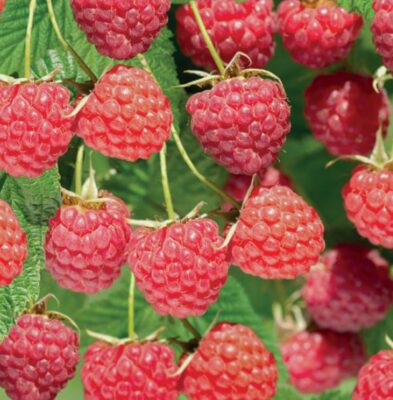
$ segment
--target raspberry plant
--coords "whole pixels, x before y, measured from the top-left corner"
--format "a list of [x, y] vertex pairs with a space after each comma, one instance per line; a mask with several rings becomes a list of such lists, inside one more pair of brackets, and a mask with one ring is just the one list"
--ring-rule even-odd
[[[35, 400], [81, 398], [90, 399], [211, 399], [343, 400], [391, 399], [393, 383], [391, 369], [393, 332], [391, 263], [393, 259], [392, 130], [391, 118], [392, 0], [173, 0], [131, 1], [101, 0], [0, 0], [0, 388], [0, 399]], [[330, 166], [336, 155], [361, 165], [341, 161]]]

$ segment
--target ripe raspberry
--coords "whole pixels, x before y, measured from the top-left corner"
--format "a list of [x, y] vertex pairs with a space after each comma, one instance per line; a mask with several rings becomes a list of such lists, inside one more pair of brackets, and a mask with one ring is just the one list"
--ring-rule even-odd
[[287, 187], [278, 185], [269, 189], [261, 186], [255, 188], [252, 194], [241, 212], [236, 230], [230, 245], [231, 260], [245, 272], [267, 279], [289, 279], [294, 278], [309, 271], [312, 265], [316, 264], [324, 247], [323, 233], [324, 229], [321, 221], [315, 210], [308, 205], [302, 198]]
[[79, 359], [79, 337], [75, 332], [58, 320], [50, 320], [46, 316], [25, 314], [18, 319], [16, 326], [12, 327], [8, 335], [0, 345], [0, 386], [4, 388], [11, 400], [51, 400], [55, 398], [60, 390], [64, 388], [70, 379], [74, 376]]
[[290, 110], [283, 87], [277, 82], [256, 77], [245, 79], [233, 79], [222, 81], [209, 90], [191, 96], [187, 104], [187, 111], [192, 115], [192, 129], [205, 151], [209, 154], [220, 164], [224, 165], [230, 173], [237, 174], [251, 175], [265, 168], [269, 167], [276, 158], [290, 130]]
[[0, 0], [0, 14], [4, 9], [6, 4], [6, 0]]
[[99, 81], [86, 104], [77, 115], [75, 122], [76, 133], [85, 141], [87, 145], [107, 156], [133, 161], [140, 159], [148, 159], [152, 154], [160, 151], [166, 141], [170, 138], [171, 126], [173, 117], [169, 101], [151, 75], [143, 70], [138, 68], [118, 65], [104, 75]]
[[138, 288], [143, 292], [147, 300], [160, 315], [171, 315], [177, 318], [183, 318], [202, 315], [206, 312], [209, 306], [217, 301], [220, 291], [227, 279], [229, 265], [226, 255], [226, 248], [218, 249], [223, 243], [223, 239], [219, 235], [218, 225], [212, 220], [206, 219], [199, 219], [181, 223], [175, 223], [157, 230], [140, 229], [135, 232], [131, 241], [128, 262], [131, 269], [134, 274]]
[[336, 386], [343, 380], [357, 374], [362, 365], [365, 361], [364, 349], [359, 336], [352, 334], [334, 333], [336, 332], [325, 330], [311, 332], [307, 331], [301, 332], [294, 335], [288, 340], [281, 344], [281, 350], [284, 362], [287, 366], [291, 382], [300, 392], [307, 393], [319, 393]]
[[[253, 68], [263, 68], [274, 54], [275, 46], [273, 38], [275, 23], [272, 0], [248, 0], [238, 5], [235, 0], [198, 0], [197, 4], [208, 32], [218, 52], [225, 63], [229, 63], [237, 52], [243, 52], [251, 58]], [[190, 5], [185, 5], [178, 8], [176, 15], [177, 25], [177, 39], [183, 53], [191, 58], [194, 64], [210, 70], [217, 69], [196, 22]]]
[[356, 154], [368, 155], [374, 147], [377, 129], [382, 126], [384, 135], [386, 135], [390, 117], [390, 103], [386, 92], [383, 88], [378, 94], [373, 88], [373, 78], [346, 72], [338, 72], [317, 77], [306, 91], [306, 103], [305, 114], [315, 137], [325, 145], [332, 155], [338, 156]]
[[368, 239], [371, 243], [391, 249], [393, 248], [393, 171], [387, 170], [371, 170], [364, 166], [358, 166], [353, 172], [350, 180], [343, 189], [344, 204], [347, 216], [351, 222], [353, 222], [359, 234]]
[[312, 271], [308, 277], [307, 282], [303, 290], [303, 295], [308, 311], [317, 324], [322, 328], [332, 329], [337, 332], [355, 332], [372, 326], [385, 317], [393, 300], [393, 283], [390, 279], [389, 274], [388, 263], [376, 251], [372, 251], [360, 245], [339, 245], [333, 250], [327, 252], [323, 258], [323, 268]]
[[366, 399], [374, 400], [389, 400], [393, 398], [393, 350], [384, 350], [371, 357], [367, 364], [363, 366], [358, 375], [358, 382], [353, 394], [352, 400], [368, 400]]
[[3, 286], [8, 285], [13, 281], [15, 277], [19, 276], [22, 272], [24, 262], [27, 256], [27, 241], [25, 232], [21, 227], [18, 220], [9, 204], [0, 199], [0, 287]]
[[282, 36], [284, 45], [296, 62], [311, 68], [321, 68], [326, 67], [343, 59], [347, 56], [358, 36], [363, 25], [363, 21], [361, 16], [355, 13], [351, 13], [336, 5], [336, 0], [283, 0], [278, 7], [278, 19], [279, 31]]
[[47, 170], [55, 166], [59, 157], [66, 152], [73, 135], [71, 128], [72, 118], [66, 116], [72, 112], [72, 108], [69, 104], [70, 92], [63, 86], [56, 83], [17, 83], [11, 85], [0, 83], [0, 169], [15, 177], [23, 176], [31, 178], [37, 177]]
[[161, 343], [132, 343], [113, 346], [102, 342], [97, 342], [90, 345], [86, 353], [81, 373], [84, 390], [85, 400], [128, 399], [159, 400], [176, 400], [178, 396], [177, 387], [178, 377], [173, 375], [177, 372], [177, 367], [174, 361], [174, 352], [168, 345]]
[[375, 15], [371, 26], [371, 30], [373, 34], [373, 38], [377, 51], [383, 58], [385, 66], [393, 72], [393, 26], [391, 22], [393, 19], [393, 4], [391, 0], [374, 0], [373, 5]]
[[246, 326], [224, 322], [218, 325], [203, 338], [190, 364], [186, 369], [182, 377], [185, 391], [191, 400], [210, 399], [235, 400], [270, 400], [275, 394], [278, 374], [274, 357], [255, 333]]
[[129, 1], [107, 0], [71, 0], [71, 6], [73, 10], [74, 16], [81, 30], [85, 32], [89, 41], [94, 45], [101, 54], [119, 60], [129, 59], [148, 50], [152, 43], [158, 36], [161, 29], [168, 23], [168, 18], [167, 14], [170, 8], [170, 0]]
[[60, 286], [73, 291], [93, 294], [111, 286], [121, 273], [121, 268], [127, 257], [126, 250], [129, 242], [131, 230], [125, 219], [124, 213], [118, 211], [118, 206], [113, 210], [112, 201], [109, 207], [105, 206], [100, 209], [89, 209], [79, 205], [71, 206], [63, 205], [49, 222], [49, 229], [47, 233], [45, 246], [46, 260], [46, 267]]

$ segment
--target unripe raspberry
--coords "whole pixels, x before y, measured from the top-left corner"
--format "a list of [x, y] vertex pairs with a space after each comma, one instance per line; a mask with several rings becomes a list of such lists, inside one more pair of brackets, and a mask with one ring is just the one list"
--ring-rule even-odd
[[74, 376], [79, 359], [79, 337], [75, 332], [58, 320], [54, 320], [42, 315], [25, 314], [18, 319], [16, 326], [12, 327], [8, 335], [0, 345], [0, 386], [4, 388], [10, 399], [15, 400], [54, 400], [58, 394]]
[[223, 239], [219, 235], [218, 225], [212, 220], [206, 219], [198, 219], [182, 223], [175, 223], [157, 230], [140, 229], [135, 232], [130, 243], [128, 263], [135, 276], [137, 286], [144, 294], [146, 299], [159, 314], [173, 316], [177, 318], [185, 318], [204, 314], [210, 305], [216, 302], [220, 291], [227, 279], [229, 266], [226, 248], [219, 248], [223, 243]]
[[174, 400], [178, 399], [177, 384], [178, 378], [175, 374], [177, 369], [174, 359], [174, 352], [167, 344], [153, 342], [121, 344], [115, 346], [101, 342], [96, 342], [90, 345], [86, 353], [81, 373], [84, 390], [85, 400], [105, 400], [109, 399], [118, 400], [124, 399], [157, 400]]
[[22, 273], [23, 265], [27, 256], [27, 240], [26, 235], [9, 204], [0, 199], [0, 286], [8, 285], [18, 276]]
[[122, 65], [118, 65], [109, 71], [100, 79], [88, 100], [76, 117], [75, 124], [76, 133], [84, 140], [86, 144], [95, 150], [107, 156], [133, 161], [140, 159], [148, 159], [151, 155], [160, 151], [165, 143], [170, 137], [173, 117], [169, 101], [151, 75], [142, 69]]
[[69, 105], [70, 93], [64, 86], [56, 83], [42, 83], [22, 83], [8, 84], [0, 83], [0, 169], [15, 177], [23, 176], [30, 178], [35, 178], [55, 166], [60, 156], [66, 152], [73, 135], [71, 128], [73, 118], [69, 117], [73, 108]]
[[73, 10], [74, 16], [81, 30], [85, 32], [89, 41], [93, 44], [101, 54], [119, 60], [124, 60], [132, 58], [138, 54], [146, 52], [152, 43], [158, 36], [161, 29], [167, 24], [168, 18], [167, 14], [170, 8], [170, 0], [129, 1], [107, 0], [71, 0], [71, 6]]
[[292, 279], [309, 271], [311, 267], [318, 262], [320, 254], [324, 249], [323, 233], [324, 229], [321, 221], [316, 211], [307, 204], [302, 198], [287, 187], [278, 185], [269, 189], [261, 186], [255, 188], [241, 212], [235, 233], [230, 244], [230, 250], [231, 258], [244, 272], [267, 279]]
[[290, 110], [283, 87], [276, 81], [255, 77], [245, 79], [236, 78], [219, 82], [213, 88], [191, 96], [186, 107], [192, 118], [191, 122], [193, 131], [205, 151], [214, 158], [216, 162], [226, 167], [230, 173], [237, 174], [252, 175], [270, 166], [276, 159], [290, 129]]

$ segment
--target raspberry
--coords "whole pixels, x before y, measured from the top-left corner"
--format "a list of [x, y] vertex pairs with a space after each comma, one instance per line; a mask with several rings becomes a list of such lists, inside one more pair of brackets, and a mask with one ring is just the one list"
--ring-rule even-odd
[[101, 54], [119, 60], [125, 60], [133, 57], [148, 50], [152, 43], [159, 36], [160, 30], [168, 23], [168, 13], [170, 6], [170, 0], [129, 1], [107, 0], [71, 0], [71, 6], [73, 10], [74, 16], [81, 30], [85, 32], [89, 41], [94, 45]]
[[220, 164], [224, 165], [230, 173], [235, 174], [253, 175], [263, 169], [269, 167], [276, 158], [290, 130], [290, 110], [283, 87], [277, 82], [256, 77], [245, 79], [232, 79], [219, 82], [213, 88], [191, 96], [187, 104], [187, 111], [192, 115], [192, 129], [205, 151], [209, 154]]
[[393, 26], [391, 22], [393, 19], [393, 4], [391, 0], [374, 0], [373, 5], [375, 15], [371, 26], [371, 30], [373, 34], [373, 38], [377, 51], [383, 58], [385, 66], [393, 72]]
[[182, 377], [185, 391], [191, 400], [210, 399], [233, 400], [269, 400], [275, 395], [278, 375], [276, 364], [273, 356], [254, 332], [249, 328], [243, 325], [224, 322], [218, 325], [203, 338], [190, 364], [186, 369]]
[[23, 176], [31, 178], [37, 177], [47, 170], [55, 166], [59, 157], [66, 152], [73, 135], [71, 128], [72, 118], [66, 116], [72, 112], [72, 108], [69, 104], [70, 93], [64, 86], [54, 83], [17, 83], [10, 85], [0, 83], [0, 169], [15, 177]]
[[350, 13], [344, 9], [336, 5], [336, 1], [332, 0], [283, 0], [278, 7], [278, 21], [279, 31], [282, 36], [284, 45], [295, 61], [308, 67], [313, 68], [321, 68], [326, 67], [343, 59], [347, 56], [358, 36], [363, 25], [363, 21], [361, 16], [355, 13]]
[[126, 250], [129, 242], [131, 230], [126, 221], [124, 213], [119, 211], [118, 205], [113, 211], [113, 202], [108, 202], [100, 209], [90, 209], [80, 205], [70, 206], [64, 204], [49, 222], [49, 229], [47, 233], [45, 246], [46, 260], [46, 267], [60, 286], [73, 291], [93, 294], [111, 286], [121, 273], [121, 268], [126, 260]]
[[6, 5], [6, 0], [0, 0], [0, 13], [3, 11]]
[[[272, 0], [249, 0], [237, 5], [236, 0], [198, 0], [197, 4], [206, 27], [215, 47], [224, 62], [229, 63], [237, 52], [242, 52], [251, 59], [253, 68], [263, 68], [274, 54], [275, 46], [273, 38], [275, 23]], [[199, 28], [196, 22], [190, 5], [185, 5], [178, 8], [176, 15], [177, 25], [177, 39], [183, 53], [191, 58], [194, 64], [210, 70], [216, 69], [215, 64], [208, 50]]]
[[13, 281], [15, 277], [19, 276], [22, 272], [24, 262], [27, 256], [27, 240], [25, 232], [21, 227], [18, 220], [9, 204], [0, 199], [0, 287], [3, 286], [8, 285]]
[[371, 358], [366, 365], [363, 366], [358, 375], [358, 381], [353, 394], [352, 400], [364, 400], [368, 399], [383, 400], [389, 400], [393, 398], [393, 350], [382, 350]]
[[245, 272], [267, 279], [289, 279], [294, 278], [309, 271], [312, 265], [316, 264], [324, 247], [323, 233], [324, 229], [321, 221], [315, 210], [308, 205], [302, 198], [287, 187], [278, 185], [271, 188], [256, 187], [249, 199], [245, 204], [241, 212], [235, 233], [230, 244], [231, 260]]
[[118, 65], [105, 74], [99, 81], [86, 104], [77, 115], [75, 122], [76, 133], [85, 141], [87, 145], [107, 156], [132, 161], [140, 159], [148, 159], [152, 154], [160, 151], [166, 141], [170, 138], [171, 126], [173, 118], [169, 101], [151, 75], [143, 70], [138, 68]]
[[390, 117], [390, 104], [386, 91], [382, 88], [378, 94], [373, 88], [373, 78], [346, 72], [338, 72], [317, 77], [306, 91], [306, 103], [305, 114], [315, 137], [325, 145], [331, 154], [338, 156], [356, 154], [368, 155], [374, 147], [377, 129], [382, 126], [384, 135], [386, 135]]
[[281, 344], [281, 350], [284, 362], [287, 366], [291, 382], [300, 392], [307, 393], [319, 393], [336, 386], [343, 380], [357, 374], [362, 365], [365, 361], [364, 349], [359, 336], [352, 334], [337, 333], [332, 331], [323, 330], [313, 332], [309, 331], [300, 332], [294, 335], [289, 339]]
[[376, 252], [358, 245], [348, 245], [339, 245], [333, 250], [326, 253], [323, 259], [323, 268], [312, 271], [308, 277], [307, 282], [303, 290], [303, 295], [308, 311], [317, 324], [323, 328], [331, 329], [337, 332], [355, 332], [372, 326], [385, 317], [393, 300], [393, 283], [390, 279], [389, 274], [388, 263]]
[[177, 318], [183, 318], [202, 315], [206, 312], [209, 306], [217, 301], [220, 291], [227, 279], [229, 264], [227, 260], [226, 248], [220, 249], [224, 241], [219, 235], [218, 225], [212, 220], [206, 219], [199, 219], [181, 223], [175, 223], [157, 230], [138, 229], [135, 233], [131, 241], [128, 261], [131, 269], [134, 274], [138, 288], [143, 292], [147, 300], [159, 314], [165, 315], [169, 314]]
[[177, 387], [178, 378], [175, 374], [177, 369], [174, 359], [174, 352], [167, 344], [153, 342], [121, 344], [115, 346], [101, 342], [95, 342], [87, 349], [81, 373], [81, 377], [84, 387], [85, 400], [128, 399], [159, 400], [176, 400], [178, 396]]
[[364, 166], [358, 166], [353, 172], [350, 180], [343, 189], [344, 204], [347, 216], [351, 222], [353, 222], [359, 234], [368, 239], [371, 243], [391, 249], [393, 248], [393, 171], [387, 170], [371, 170]]
[[0, 386], [6, 390], [8, 396], [13, 400], [54, 400], [59, 391], [65, 387], [68, 382], [74, 376], [79, 359], [79, 339], [76, 333], [60, 321], [48, 319], [46, 316], [25, 314], [18, 319], [16, 326], [12, 327], [8, 335], [0, 345]]

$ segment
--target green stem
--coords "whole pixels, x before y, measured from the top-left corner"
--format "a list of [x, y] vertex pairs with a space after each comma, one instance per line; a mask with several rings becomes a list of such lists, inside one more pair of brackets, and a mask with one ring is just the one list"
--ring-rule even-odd
[[176, 216], [174, 210], [174, 208], [171, 194], [169, 184], [168, 174], [167, 170], [166, 149], [166, 145], [164, 145], [160, 153], [160, 158], [161, 174], [162, 184], [165, 201], [168, 217], [171, 220], [175, 220]]
[[186, 319], [182, 319], [181, 321], [186, 330], [187, 330], [193, 335], [196, 340], [200, 341], [202, 337], [201, 336], [200, 334], [192, 324]]
[[29, 12], [28, 22], [25, 40], [25, 62], [24, 67], [25, 77], [28, 79], [32, 78], [31, 77], [31, 44], [33, 24], [35, 12], [37, 4], [37, 0], [32, 0], [30, 1]]
[[47, 4], [49, 13], [50, 20], [56, 35], [58, 39], [63, 46], [74, 58], [81, 68], [94, 83], [97, 82], [97, 77], [73, 48], [68, 41], [64, 38], [58, 25], [55, 13], [52, 2], [52, 0], [47, 0]]
[[203, 21], [197, 5], [195, 0], [193, 0], [189, 3], [191, 7], [197, 24], [200, 30], [207, 47], [221, 75], [224, 75], [225, 71], [225, 67], [223, 62], [216, 49], [208, 33]]
[[81, 145], [78, 150], [77, 155], [75, 169], [75, 193], [80, 196], [82, 192], [82, 179], [83, 167], [84, 149], [84, 145]]
[[131, 273], [130, 284], [129, 292], [128, 305], [128, 335], [130, 339], [134, 339], [135, 335], [135, 311], [134, 306], [135, 300], [134, 302], [135, 296], [135, 277], [133, 273]]

